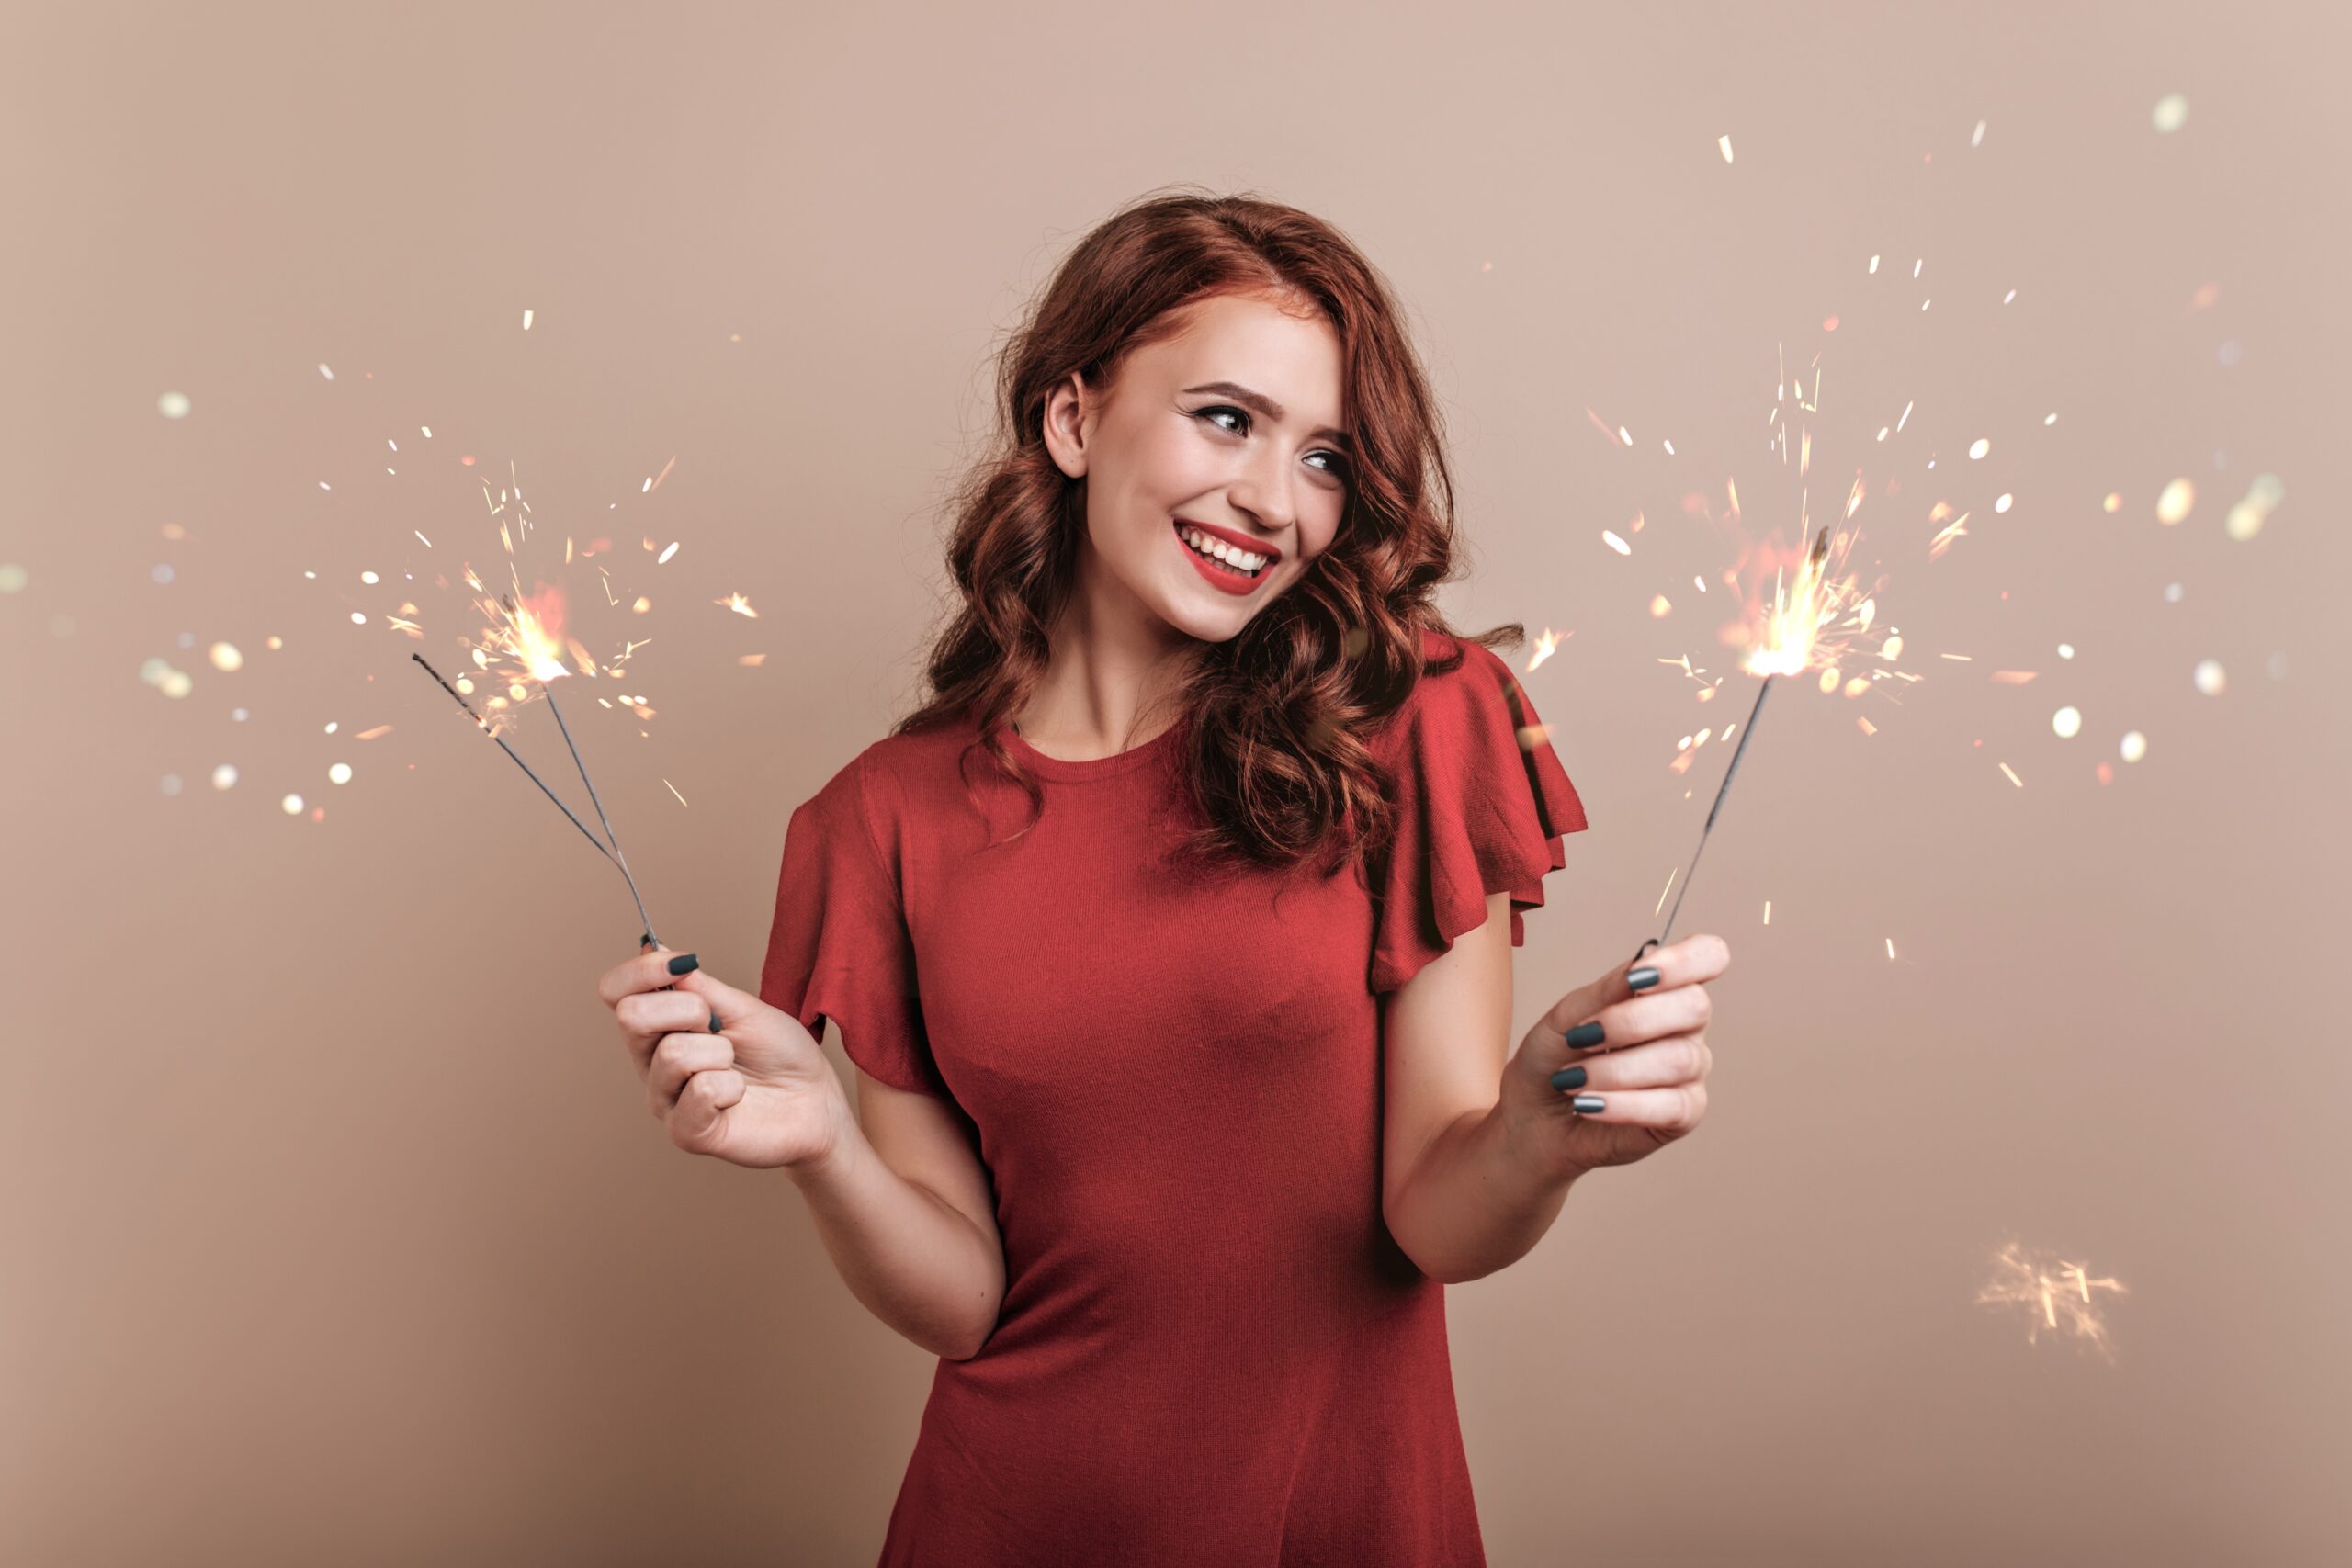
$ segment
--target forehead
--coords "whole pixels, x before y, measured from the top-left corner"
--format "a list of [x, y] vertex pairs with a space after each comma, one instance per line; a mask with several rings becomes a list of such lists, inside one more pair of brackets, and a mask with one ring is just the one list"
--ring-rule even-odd
[[1178, 384], [1212, 379], [1238, 381], [1272, 396], [1310, 423], [1337, 419], [1340, 388], [1340, 353], [1337, 334], [1320, 312], [1295, 303], [1279, 305], [1260, 296], [1217, 295], [1188, 307], [1179, 332], [1136, 352], [1135, 367], [1156, 380]]

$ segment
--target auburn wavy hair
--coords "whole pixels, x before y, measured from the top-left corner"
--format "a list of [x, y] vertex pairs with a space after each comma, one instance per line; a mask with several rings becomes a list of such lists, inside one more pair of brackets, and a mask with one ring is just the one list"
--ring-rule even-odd
[[990, 448], [951, 495], [947, 559], [958, 596], [925, 661], [928, 698], [894, 726], [893, 734], [974, 721], [978, 747], [1043, 810], [1043, 790], [995, 733], [1022, 706], [1049, 665], [1049, 630], [1073, 589], [1085, 523], [1083, 483], [1058, 469], [1042, 438], [1048, 394], [1076, 372], [1097, 395], [1107, 395], [1129, 354], [1182, 331], [1191, 306], [1225, 293], [1267, 298], [1286, 309], [1317, 310], [1335, 331], [1342, 361], [1341, 425], [1352, 444], [1342, 515], [1330, 547], [1232, 639], [1204, 645], [1182, 689], [1188, 784], [1207, 825], [1175, 848], [1174, 863], [1191, 867], [1362, 864], [1393, 839], [1392, 777], [1365, 743], [1401, 706], [1421, 675], [1457, 669], [1464, 650], [1424, 663], [1423, 630], [1488, 646], [1521, 643], [1525, 627], [1515, 621], [1473, 636], [1448, 628], [1431, 600], [1436, 586], [1459, 575], [1452, 488], [1438, 407], [1385, 280], [1352, 243], [1330, 224], [1293, 207], [1248, 196], [1177, 193], [1138, 197], [1086, 234], [1066, 257], [998, 357], [996, 402], [1001, 422]]

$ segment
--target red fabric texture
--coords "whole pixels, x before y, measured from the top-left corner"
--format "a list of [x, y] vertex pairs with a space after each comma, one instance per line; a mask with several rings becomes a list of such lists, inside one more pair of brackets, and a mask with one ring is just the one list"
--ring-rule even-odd
[[1459, 670], [1427, 677], [1370, 744], [1396, 772], [1399, 836], [1365, 876], [1239, 870], [1215, 876], [1178, 874], [1160, 855], [1200, 819], [1182, 784], [1182, 723], [1113, 758], [1062, 761], [1003, 734], [1046, 794], [1035, 827], [1023, 791], [994, 774], [968, 724], [889, 738], [869, 748], [791, 815], [760, 995], [813, 1031], [832, 1018], [847, 1057], [873, 1077], [953, 1101], [991, 1179], [1007, 1269], [1006, 1292], [993, 1332], [974, 1358], [940, 1360], [879, 1557], [884, 1568], [998, 1568], [1046, 1563], [1466, 1568], [1485, 1561], [1453, 1401], [1441, 1286], [1403, 1255], [1381, 1218], [1382, 1015], [1378, 999], [1483, 920], [1487, 894], [1510, 893], [1513, 943], [1585, 812], [1521, 688], [1493, 651], [1468, 643]]
[[1398, 827], [1387, 866], [1368, 985], [1375, 993], [1394, 990], [1487, 918], [1486, 898], [1508, 889], [1512, 944], [1524, 945], [1523, 910], [1544, 904], [1543, 874], [1566, 866], [1564, 835], [1588, 827], [1582, 805], [1523, 689], [1500, 658], [1481, 645], [1464, 643], [1465, 661], [1453, 675], [1423, 680], [1390, 728], [1406, 731], [1385, 759], [1396, 768]]

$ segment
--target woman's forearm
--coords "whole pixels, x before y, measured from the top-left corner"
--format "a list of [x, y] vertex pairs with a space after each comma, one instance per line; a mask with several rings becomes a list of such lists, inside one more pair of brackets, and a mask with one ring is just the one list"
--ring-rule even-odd
[[1444, 1283], [1461, 1283], [1495, 1272], [1521, 1258], [1543, 1237], [1559, 1213], [1574, 1177], [1555, 1178], [1516, 1140], [1506, 1108], [1500, 1102], [1483, 1114], [1459, 1121], [1429, 1145], [1386, 1216], [1392, 1235], [1424, 1273]]
[[831, 1155], [804, 1166], [786, 1168], [808, 1203], [822, 1242], [851, 1292], [876, 1315], [915, 1344], [947, 1359], [965, 1359], [977, 1353], [995, 1325], [1004, 1290], [1003, 1252], [965, 1216], [928, 1189], [899, 1177], [885, 1162], [850, 1115]]

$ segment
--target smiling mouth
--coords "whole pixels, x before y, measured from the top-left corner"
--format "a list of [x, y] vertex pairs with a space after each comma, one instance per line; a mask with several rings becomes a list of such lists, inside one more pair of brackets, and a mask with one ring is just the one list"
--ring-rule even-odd
[[1173, 525], [1182, 544], [1199, 557], [1214, 570], [1225, 572], [1242, 580], [1255, 580], [1274, 563], [1271, 558], [1254, 571], [1228, 562], [1211, 553], [1193, 545], [1187, 535], [1189, 525], [1180, 522]]

